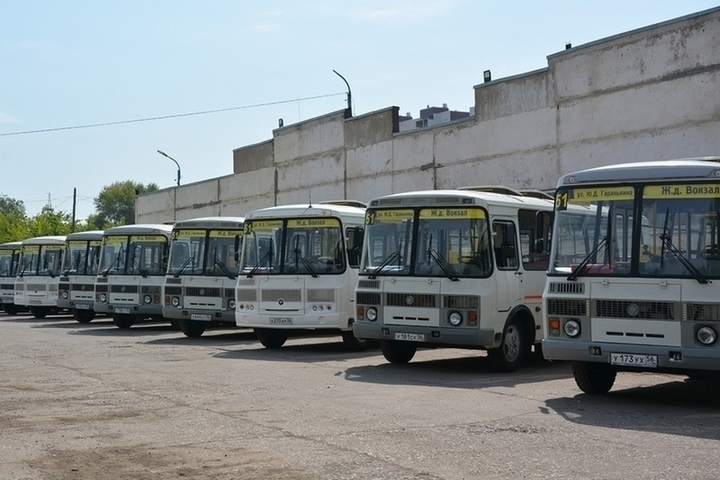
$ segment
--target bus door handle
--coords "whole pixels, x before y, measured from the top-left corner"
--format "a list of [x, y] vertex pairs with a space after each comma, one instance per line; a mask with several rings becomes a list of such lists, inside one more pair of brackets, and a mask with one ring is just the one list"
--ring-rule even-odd
[[517, 271], [513, 273], [515, 274], [513, 275], [519, 276], [523, 274], [523, 272], [521, 271]]

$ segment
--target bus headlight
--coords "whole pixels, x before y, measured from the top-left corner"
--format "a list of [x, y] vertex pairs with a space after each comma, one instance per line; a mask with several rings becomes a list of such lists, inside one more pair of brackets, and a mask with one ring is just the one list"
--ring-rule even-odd
[[107, 295], [105, 293], [101, 293], [99, 297], [101, 302], [106, 302], [107, 300]]
[[455, 326], [459, 326], [462, 322], [462, 315], [458, 312], [454, 311], [456, 312], [451, 312], [448, 317], [448, 320], [451, 325]]
[[366, 318], [370, 321], [376, 321], [377, 319], [377, 312], [376, 308], [372, 307], [371, 307], [366, 310]]
[[145, 295], [143, 299], [143, 300], [145, 304], [149, 304], [152, 303], [152, 296], [150, 295]]
[[717, 332], [711, 327], [705, 326], [697, 330], [696, 337], [699, 342], [705, 345], [710, 345], [714, 344], [717, 340]]
[[580, 323], [576, 320], [572, 319], [566, 321], [563, 327], [563, 329], [566, 335], [573, 338], [578, 336], [580, 333]]
[[175, 307], [179, 307], [180, 303], [180, 301], [179, 297], [172, 297], [171, 301], [171, 305]]
[[228, 302], [228, 308], [235, 311], [236, 303], [234, 299], [230, 299]]
[[68, 297], [69, 296], [67, 291], [62, 291], [62, 294], [61, 295], [63, 299], [67, 299]]

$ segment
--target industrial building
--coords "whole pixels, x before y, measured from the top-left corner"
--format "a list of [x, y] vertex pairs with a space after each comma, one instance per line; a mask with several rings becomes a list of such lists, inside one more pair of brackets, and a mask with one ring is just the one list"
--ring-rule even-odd
[[546, 68], [506, 78], [491, 79], [490, 71], [474, 89], [475, 104], [466, 113], [428, 106], [427, 115], [416, 120], [400, 114], [397, 106], [354, 116], [346, 109], [275, 129], [267, 141], [233, 150], [233, 174], [137, 196], [135, 220], [139, 223], [167, 222], [203, 216], [238, 215], [261, 207], [342, 198], [366, 201], [381, 195], [411, 190], [453, 188], [467, 185], [502, 184], [512, 188], [552, 189], [560, 176], [574, 170], [615, 163], [720, 154], [720, 7], [573, 47], [548, 55]]

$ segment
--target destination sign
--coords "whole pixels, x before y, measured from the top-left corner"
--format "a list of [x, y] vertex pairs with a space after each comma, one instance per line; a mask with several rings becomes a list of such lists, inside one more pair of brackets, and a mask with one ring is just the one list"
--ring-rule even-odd
[[652, 199], [681, 198], [715, 198], [720, 197], [720, 184], [676, 184], [672, 185], [656, 185], [646, 186], [643, 191], [643, 198]]
[[408, 209], [398, 210], [392, 209], [394, 210], [377, 210], [369, 211], [366, 215], [366, 224], [370, 225], [374, 224], [376, 220], [386, 223], [400, 223], [403, 221], [412, 220], [414, 215], [413, 210]]
[[263, 221], [249, 221], [244, 224], [244, 228], [245, 234], [250, 234], [256, 230], [266, 231], [270, 231], [282, 228], [283, 224], [283, 220], [267, 220]]
[[430, 220], [467, 219], [480, 219], [485, 218], [485, 213], [482, 209], [476, 208], [439, 208], [435, 209], [421, 209], [419, 219]]
[[131, 235], [131, 240], [135, 242], [164, 242], [167, 240], [165, 236], [161, 235]]
[[288, 220], [288, 228], [329, 227], [338, 227], [339, 223], [338, 219], [332, 218], [304, 218], [302, 219], [294, 219]]

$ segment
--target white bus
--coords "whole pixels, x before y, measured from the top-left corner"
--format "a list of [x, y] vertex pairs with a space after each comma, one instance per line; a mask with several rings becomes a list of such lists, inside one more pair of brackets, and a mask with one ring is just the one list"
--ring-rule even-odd
[[9, 315], [14, 315], [27, 308], [14, 304], [14, 290], [15, 280], [18, 270], [19, 261], [22, 242], [17, 241], [15, 242], [7, 242], [0, 245], [0, 307]]
[[713, 376], [720, 371], [720, 345], [717, 341], [720, 328], [720, 157], [634, 163], [595, 168], [566, 175], [559, 179], [556, 194], [553, 243], [544, 300], [546, 339], [542, 342], [545, 359], [571, 361], [576, 384], [586, 393], [605, 394], [611, 389], [618, 371], [651, 371], [683, 374], [693, 377]]
[[358, 340], [353, 334], [354, 312], [354, 288], [357, 281], [357, 270], [359, 262], [359, 243], [362, 239], [362, 228], [365, 210], [364, 205], [354, 201], [338, 201], [309, 205], [295, 205], [271, 207], [251, 212], [246, 215], [241, 263], [236, 292], [236, 322], [239, 327], [253, 328], [262, 344], [268, 348], [280, 348], [293, 330], [325, 330], [341, 333], [346, 349], [364, 350], [370, 342]]
[[209, 326], [235, 326], [235, 289], [238, 273], [238, 263], [243, 232], [243, 217], [204, 217], [176, 222], [173, 228], [168, 267], [163, 288], [163, 314], [165, 318], [178, 320], [182, 331], [187, 337], [200, 337]]
[[419, 347], [444, 347], [486, 349], [494, 367], [500, 371], [514, 371], [542, 337], [541, 294], [545, 283], [552, 209], [552, 202], [537, 195], [527, 196], [504, 187], [469, 187], [456, 190], [419, 191], [388, 195], [372, 200], [367, 209], [360, 276], [356, 290], [357, 318], [354, 328], [356, 337], [379, 340], [384, 357], [391, 363], [404, 364], [412, 359]]
[[58, 307], [72, 311], [74, 319], [81, 323], [90, 323], [95, 316], [94, 305], [94, 286], [98, 270], [103, 231], [96, 230], [67, 234], [65, 248], [58, 289]]
[[14, 304], [28, 307], [32, 315], [36, 318], [44, 318], [46, 315], [60, 313], [57, 305], [58, 293], [58, 284], [65, 242], [65, 236], [43, 236], [27, 239], [22, 241], [20, 262], [14, 288]]
[[162, 310], [161, 291], [167, 268], [167, 259], [172, 226], [161, 224], [137, 224], [109, 228], [104, 231], [100, 265], [95, 284], [95, 294], [94, 311], [112, 316], [114, 324], [120, 328], [127, 329], [137, 322], [146, 319], [163, 320]]

